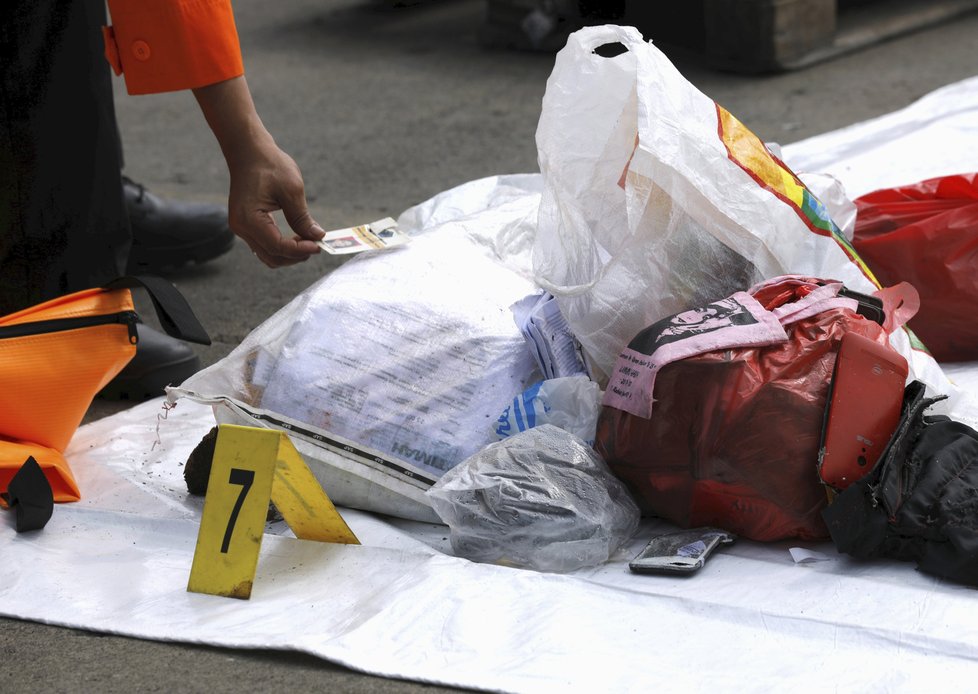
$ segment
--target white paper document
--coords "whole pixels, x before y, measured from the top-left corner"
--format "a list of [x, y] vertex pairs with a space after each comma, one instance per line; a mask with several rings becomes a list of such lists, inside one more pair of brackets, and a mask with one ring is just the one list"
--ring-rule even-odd
[[588, 374], [580, 346], [560, 311], [556, 299], [550, 294], [545, 292], [528, 296], [511, 306], [515, 320], [527, 343], [528, 348], [536, 360], [541, 371], [546, 379], [557, 378]]

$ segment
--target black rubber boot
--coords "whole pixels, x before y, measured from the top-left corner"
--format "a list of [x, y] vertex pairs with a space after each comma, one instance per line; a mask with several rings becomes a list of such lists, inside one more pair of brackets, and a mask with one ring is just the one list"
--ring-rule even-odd
[[218, 257], [231, 250], [235, 238], [228, 226], [226, 209], [222, 206], [206, 203], [165, 200], [151, 193], [141, 185], [123, 176], [125, 200], [132, 232], [132, 244], [127, 271], [131, 274], [150, 273], [157, 274], [191, 263], [203, 263]]
[[164, 395], [164, 388], [169, 385], [178, 385], [201, 369], [201, 361], [186, 343], [159, 332], [140, 323], [137, 327], [139, 339], [136, 355], [126, 366], [97, 396], [101, 399], [142, 401]]

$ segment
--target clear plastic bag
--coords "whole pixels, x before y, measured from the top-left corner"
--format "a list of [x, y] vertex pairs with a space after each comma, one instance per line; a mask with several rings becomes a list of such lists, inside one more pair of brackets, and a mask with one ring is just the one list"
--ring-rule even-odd
[[451, 543], [456, 554], [478, 562], [495, 563], [542, 571], [567, 572], [605, 562], [636, 532], [640, 518], [639, 509], [622, 482], [615, 478], [599, 455], [576, 436], [547, 423], [490, 445], [444, 475], [426, 494], [439, 517], [451, 528]]
[[399, 226], [414, 239], [406, 246], [356, 257], [308, 288], [252, 332], [230, 355], [168, 392], [171, 402], [186, 397], [213, 405], [218, 422], [285, 429], [335, 503], [412, 520], [438, 521], [423, 493], [445, 471], [495, 440], [490, 425], [513, 396], [541, 377], [508, 307], [537, 288], [526, 278], [537, 198], [532, 177], [506, 177], [469, 183], [404, 213]]

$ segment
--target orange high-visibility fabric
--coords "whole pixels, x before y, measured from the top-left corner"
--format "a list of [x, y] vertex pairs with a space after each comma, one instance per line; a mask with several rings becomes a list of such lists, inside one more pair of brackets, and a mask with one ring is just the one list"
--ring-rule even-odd
[[[30, 454], [34, 456], [51, 484], [57, 501], [78, 500], [78, 490], [70, 469], [62, 454], [95, 396], [135, 355], [136, 345], [131, 342], [128, 325], [119, 323], [107, 324], [0, 339], [0, 492], [4, 492], [10, 480]], [[0, 328], [59, 319], [110, 315], [133, 312], [132, 298], [128, 289], [111, 290], [91, 289], [61, 297], [0, 318]]]
[[103, 31], [107, 58], [117, 74], [124, 74], [129, 94], [145, 94], [196, 88], [223, 81], [242, 75], [244, 71], [230, 0], [108, 0], [112, 26]]
[[[79, 489], [69, 465], [63, 454], [56, 450], [35, 444], [11, 442], [0, 438], [0, 493], [6, 492], [10, 482], [29, 457], [33, 457], [40, 467], [51, 487], [53, 500], [58, 503], [78, 501], [81, 497]], [[0, 495], [0, 507], [7, 507], [6, 501]]]

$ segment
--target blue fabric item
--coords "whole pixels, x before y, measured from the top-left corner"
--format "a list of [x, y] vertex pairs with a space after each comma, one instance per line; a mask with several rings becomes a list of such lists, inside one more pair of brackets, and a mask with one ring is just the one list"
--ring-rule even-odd
[[[515, 397], [512, 403], [499, 417], [495, 431], [496, 435], [500, 438], [505, 438], [519, 432], [525, 431], [536, 426], [537, 409], [538, 405], [536, 403], [539, 399], [539, 392], [543, 382], [541, 381], [531, 386]], [[543, 407], [544, 413], [548, 409], [542, 401], [538, 404]]]

